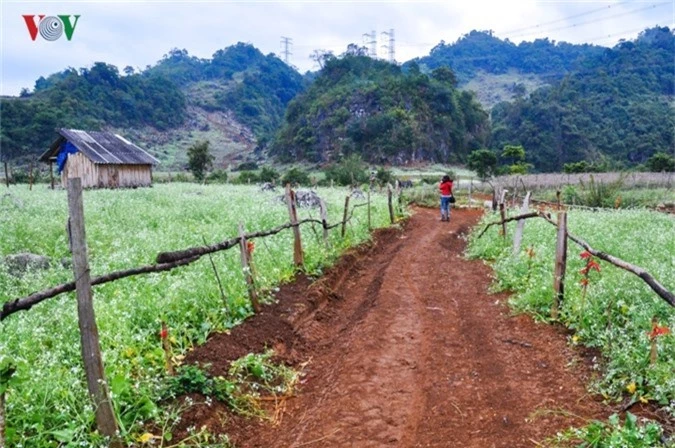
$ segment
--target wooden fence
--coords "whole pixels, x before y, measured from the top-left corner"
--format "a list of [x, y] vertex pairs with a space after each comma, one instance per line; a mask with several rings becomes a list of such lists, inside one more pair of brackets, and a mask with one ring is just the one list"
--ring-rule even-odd
[[506, 239], [506, 222], [519, 221], [514, 236], [514, 253], [518, 253], [524, 227], [525, 220], [532, 218], [542, 218], [557, 228], [557, 236], [554, 275], [553, 301], [551, 316], [557, 320], [560, 305], [564, 298], [564, 285], [566, 266], [567, 240], [570, 240], [591, 254], [615, 266], [625, 270], [639, 277], [660, 297], [670, 305], [675, 307], [675, 295], [667, 289], [646, 270], [612, 255], [596, 250], [585, 241], [569, 232], [567, 228], [567, 213], [558, 203], [557, 220], [553, 220], [550, 213], [542, 211], [527, 211], [530, 198], [529, 190], [526, 195], [519, 215], [507, 218], [503, 212], [505, 204], [503, 193], [500, 202], [501, 220], [488, 223], [478, 236], [479, 239], [490, 227], [495, 225], [502, 226], [502, 236]]
[[[73, 261], [74, 281], [63, 284], [4, 303], [0, 311], [0, 321], [20, 311], [26, 311], [44, 301], [64, 293], [76, 291], [82, 355], [89, 393], [94, 405], [97, 428], [102, 435], [110, 437], [112, 447], [121, 447], [122, 443], [117, 434], [118, 428], [104, 374], [97, 327], [92, 300], [92, 286], [99, 285], [142, 274], [167, 271], [193, 263], [203, 256], [238, 246], [241, 253], [241, 261], [250, 300], [255, 311], [259, 312], [260, 306], [250, 263], [251, 253], [247, 243], [251, 239], [267, 237], [291, 228], [294, 234], [293, 253], [294, 265], [300, 270], [305, 265], [300, 226], [308, 223], [322, 225], [324, 243], [328, 245], [328, 231], [341, 225], [341, 237], [345, 237], [346, 225], [352, 220], [356, 207], [368, 206], [368, 225], [370, 229], [370, 193], [366, 202], [349, 207], [350, 195], [346, 196], [342, 221], [328, 225], [326, 204], [320, 200], [321, 219], [308, 218], [299, 220], [297, 216], [297, 203], [295, 193], [288, 185], [285, 191], [285, 197], [288, 208], [289, 222], [268, 230], [245, 233], [240, 222], [238, 236], [210, 245], [206, 244], [177, 251], [158, 253], [154, 264], [114, 272], [91, 278], [89, 269], [84, 218], [81, 178], [69, 178], [68, 183], [68, 202], [69, 208], [68, 231]], [[388, 202], [391, 222], [394, 222], [392, 203], [392, 190], [391, 185], [388, 189]], [[0, 424], [0, 447], [4, 446], [4, 427]], [[0, 411], [0, 421], [4, 421], [4, 406]], [[4, 399], [4, 394], [0, 394], [0, 404]]]

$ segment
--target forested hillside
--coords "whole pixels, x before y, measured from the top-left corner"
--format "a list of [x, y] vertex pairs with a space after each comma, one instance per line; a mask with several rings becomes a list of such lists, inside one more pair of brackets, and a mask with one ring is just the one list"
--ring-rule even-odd
[[586, 160], [617, 168], [636, 166], [658, 151], [672, 154], [675, 150], [675, 114], [673, 109], [675, 36], [668, 28], [653, 28], [643, 32], [636, 41], [624, 42], [611, 49], [606, 49], [600, 54], [593, 54], [578, 61], [579, 67], [551, 86], [538, 89], [528, 97], [520, 97], [509, 103], [502, 103], [494, 107], [492, 113], [493, 128], [492, 147], [498, 150], [506, 144], [516, 144], [525, 146], [529, 161], [538, 169], [546, 171], [561, 170], [564, 163]]
[[314, 161], [335, 160], [352, 153], [361, 154], [365, 160], [378, 163], [420, 161], [461, 162], [470, 151], [485, 146], [489, 135], [488, 117], [470, 92], [457, 91], [454, 73], [443, 66], [428, 75], [420, 72], [414, 65], [405, 74], [399, 66], [367, 57], [355, 45], [351, 47], [341, 58], [328, 57], [323, 68], [310, 87], [289, 104], [283, 124], [271, 148], [271, 154], [283, 161], [305, 160]]
[[208, 111], [232, 111], [239, 121], [251, 128], [259, 136], [266, 135], [276, 130], [282, 118], [287, 104], [303, 87], [303, 79], [301, 75], [274, 55], [264, 55], [250, 44], [239, 43], [225, 49], [217, 51], [210, 60], [197, 58], [189, 55], [187, 51], [175, 49], [170, 52], [155, 66], [149, 69], [148, 73], [165, 77], [187, 90], [190, 102]]
[[500, 75], [514, 69], [523, 74], [537, 74], [549, 80], [558, 78], [569, 71], [577, 68], [579, 59], [602, 54], [605, 48], [586, 44], [579, 45], [542, 39], [537, 39], [532, 42], [522, 42], [517, 45], [507, 39], [503, 40], [493, 36], [491, 32], [473, 30], [452, 44], [442, 42], [433, 48], [428, 56], [413, 60], [420, 66], [423, 71], [445, 66], [451, 67], [456, 74], [460, 83], [467, 83], [480, 71]]
[[139, 73], [127, 66], [121, 75], [117, 67], [99, 61], [90, 68], [68, 69], [36, 81], [34, 92], [23, 91], [20, 98], [1, 98], [2, 128], [0, 134], [3, 158], [24, 161], [44, 151], [55, 135], [55, 128], [70, 127], [98, 130], [104, 127], [121, 130], [148, 147], [163, 160], [175, 165], [184, 160], [186, 147], [200, 137], [210, 139], [220, 148], [232, 146], [251, 147], [256, 137], [265, 138], [277, 128], [283, 116], [286, 105], [303, 87], [302, 76], [273, 55], [264, 55], [250, 44], [238, 44], [215, 52], [212, 59], [201, 59], [188, 55], [186, 50], [172, 50], [155, 65]]
[[100, 62], [91, 67], [78, 70], [71, 68], [36, 81], [34, 94], [23, 92], [20, 98], [1, 98], [2, 123], [0, 138], [4, 159], [26, 158], [43, 152], [55, 137], [54, 130], [63, 127], [98, 129], [104, 126], [133, 127], [147, 125], [163, 130], [180, 125], [186, 117], [186, 101], [184, 95], [173, 83], [162, 77], [144, 74], [132, 74], [122, 77], [115, 66]]

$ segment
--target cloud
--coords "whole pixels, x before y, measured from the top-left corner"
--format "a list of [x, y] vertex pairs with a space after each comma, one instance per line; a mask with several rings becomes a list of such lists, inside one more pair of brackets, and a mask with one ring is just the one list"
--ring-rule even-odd
[[[281, 35], [293, 38], [291, 62], [302, 71], [316, 68], [309, 56], [314, 49], [324, 49], [339, 54], [351, 43], [364, 44], [363, 34], [376, 30], [379, 56], [386, 57], [386, 50], [381, 46], [388, 42], [382, 31], [395, 30], [396, 60], [403, 61], [425, 54], [442, 40], [453, 42], [473, 29], [494, 30], [497, 36], [517, 42], [543, 37], [579, 43], [590, 41], [604, 45], [613, 45], [621, 38], [634, 38], [639, 30], [658, 24], [673, 26], [675, 3], [631, 1], [569, 1], [459, 0], [440, 2], [296, 2], [159, 1], [29, 2], [6, 0], [0, 3], [0, 95], [16, 95], [22, 87], [32, 88], [36, 79], [70, 67], [90, 66], [96, 61], [104, 61], [122, 68], [128, 65], [142, 68], [155, 63], [172, 48], [185, 48], [193, 55], [207, 59], [217, 50], [241, 41], [251, 43], [265, 53], [281, 54]], [[72, 42], [62, 38], [56, 42], [31, 41], [21, 14], [81, 14]]]

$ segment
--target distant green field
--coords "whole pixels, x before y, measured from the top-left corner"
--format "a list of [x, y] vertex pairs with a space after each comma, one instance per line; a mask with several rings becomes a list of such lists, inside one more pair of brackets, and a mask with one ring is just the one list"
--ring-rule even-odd
[[[174, 271], [130, 278], [94, 288], [94, 299], [107, 377], [113, 388], [113, 400], [126, 442], [135, 441], [145, 424], [164, 418], [158, 403], [166, 386], [163, 353], [158, 335], [161, 321], [166, 321], [174, 338], [173, 347], [177, 355], [204, 341], [211, 332], [228, 329], [251, 314], [237, 249], [213, 254], [228, 299], [226, 311], [208, 257]], [[92, 276], [152, 263], [158, 253], [225, 240], [236, 235], [240, 221], [248, 231], [265, 230], [289, 221], [287, 207], [276, 198], [282, 193], [263, 193], [256, 187], [221, 185], [171, 184], [132, 190], [88, 190], [83, 195]], [[36, 447], [76, 446], [102, 446], [102, 442], [93, 432], [93, 413], [87, 395], [80, 355], [76, 306], [73, 293], [46, 301], [27, 312], [12, 315], [0, 324], [0, 363], [11, 361], [16, 367], [15, 382], [7, 393], [7, 436], [9, 446]], [[29, 272], [22, 277], [10, 276], [6, 266], [0, 262], [0, 303], [72, 280], [72, 271], [63, 267], [58, 260], [69, 257], [65, 226], [67, 215], [66, 191], [50, 190], [42, 183], [29, 192], [25, 185], [11, 187], [0, 194], [0, 257], [26, 251], [55, 259], [50, 270]], [[292, 231], [287, 231], [255, 242], [254, 260], [259, 288], [268, 292], [294, 275], [292, 260]], [[305, 226], [302, 230], [307, 271], [317, 274], [347, 247], [369, 239], [365, 206], [356, 209], [344, 241], [335, 229], [330, 235], [332, 246], [327, 250], [318, 233]], [[346, 189], [317, 189], [327, 203], [330, 223], [341, 220]], [[373, 227], [387, 226], [389, 219], [385, 195], [373, 194]], [[318, 210], [299, 209], [300, 217], [319, 216]]]

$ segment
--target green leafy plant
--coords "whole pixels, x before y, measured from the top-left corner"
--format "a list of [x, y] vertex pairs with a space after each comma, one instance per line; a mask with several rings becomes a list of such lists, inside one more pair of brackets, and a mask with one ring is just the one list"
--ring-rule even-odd
[[608, 422], [594, 421], [581, 428], [574, 428], [560, 434], [550, 442], [549, 446], [562, 447], [593, 448], [648, 448], [667, 447], [661, 438], [662, 430], [658, 424], [648, 421], [639, 422], [636, 416], [628, 412], [623, 424], [617, 414], [610, 416]]

